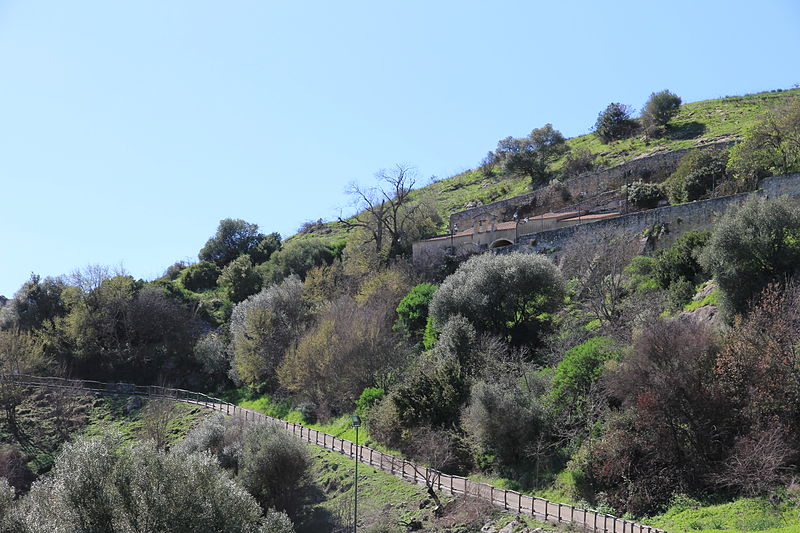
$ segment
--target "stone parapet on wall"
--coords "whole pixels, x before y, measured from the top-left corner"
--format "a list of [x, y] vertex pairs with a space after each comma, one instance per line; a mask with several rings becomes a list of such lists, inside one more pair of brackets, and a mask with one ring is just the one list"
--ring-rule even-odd
[[520, 217], [535, 215], [582, 203], [591, 198], [618, 189], [627, 183], [638, 180], [653, 182], [664, 181], [676, 168], [681, 158], [688, 151], [731, 146], [732, 141], [724, 141], [695, 148], [691, 148], [656, 154], [626, 162], [611, 168], [586, 173], [555, 186], [548, 186], [533, 192], [455, 213], [449, 217], [451, 226], [468, 227], [476, 217], [495, 216], [501, 221], [511, 220], [515, 212]]
[[[595, 236], [601, 237], [625, 234], [642, 234], [647, 230], [657, 229], [658, 238], [651, 241], [654, 248], [664, 248], [670, 246], [682, 234], [688, 231], [703, 230], [711, 230], [719, 218], [730, 206], [742, 203], [752, 192], [648, 210], [599, 221], [521, 236], [517, 245], [506, 247], [503, 251], [521, 251], [531, 253], [557, 253], [568, 245], [572, 239]], [[785, 195], [800, 197], [800, 173], [768, 178], [761, 181], [758, 190], [753, 193], [769, 198]]]
[[[573, 238], [602, 238], [615, 235], [634, 234], [644, 237], [645, 231], [658, 237], [648, 239], [647, 245], [657, 249], [670, 246], [683, 232], [699, 230], [710, 230], [728, 207], [743, 202], [751, 192], [735, 195], [642, 211], [591, 222], [584, 222], [569, 226], [526, 233], [520, 231], [517, 239], [514, 230], [481, 233], [477, 235], [467, 235], [450, 240], [446, 237], [413, 243], [413, 260], [418, 265], [435, 264], [448, 254], [463, 256], [490, 250], [493, 242], [500, 238], [515, 240], [520, 243], [493, 249], [499, 253], [518, 251], [529, 253], [544, 253], [556, 255], [567, 246]], [[769, 198], [785, 195], [800, 197], [800, 173], [763, 179], [754, 193]], [[520, 225], [520, 230], [527, 227]]]

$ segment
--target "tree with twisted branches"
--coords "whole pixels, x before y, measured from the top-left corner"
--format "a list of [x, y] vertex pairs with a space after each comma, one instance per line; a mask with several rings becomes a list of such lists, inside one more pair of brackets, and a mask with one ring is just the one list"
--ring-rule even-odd
[[346, 191], [354, 197], [354, 203], [360, 212], [348, 219], [337, 219], [349, 230], [359, 228], [363, 229], [368, 237], [366, 243], [374, 243], [376, 255], [385, 263], [407, 251], [412, 240], [419, 238], [420, 225], [425, 225], [425, 219], [434, 219], [438, 216], [426, 209], [426, 203], [411, 199], [411, 191], [416, 182], [414, 167], [397, 163], [392, 170], [381, 170], [375, 175], [382, 185], [371, 187], [363, 187], [353, 182]]

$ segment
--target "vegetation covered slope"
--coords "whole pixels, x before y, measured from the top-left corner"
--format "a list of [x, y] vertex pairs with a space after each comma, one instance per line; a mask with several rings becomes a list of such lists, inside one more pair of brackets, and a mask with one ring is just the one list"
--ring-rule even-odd
[[[572, 151], [585, 150], [594, 157], [594, 169], [609, 168], [631, 160], [665, 152], [701, 146], [715, 142], [740, 139], [744, 131], [751, 126], [769, 109], [800, 96], [800, 88], [721, 98], [683, 104], [676, 115], [669, 123], [663, 136], [649, 139], [642, 133], [605, 145], [595, 134], [591, 133], [565, 140]], [[467, 208], [507, 199], [531, 191], [531, 185], [529, 176], [503, 174], [497, 165], [491, 166], [492, 172], [480, 166], [448, 178], [438, 179], [415, 190], [412, 194], [424, 198], [433, 203], [442, 221], [438, 231], [445, 233], [449, 215]], [[324, 224], [308, 224], [309, 233], [334, 241], [342, 237], [344, 228], [337, 221]], [[569, 154], [563, 154], [550, 165], [559, 178]]]
[[[547, 491], [587, 505], [640, 517], [658, 514], [683, 495], [707, 503], [760, 496], [794, 507], [792, 476], [798, 474], [800, 363], [797, 359], [800, 290], [793, 279], [800, 271], [800, 208], [794, 198], [752, 198], [724, 215], [712, 232], [683, 234], [669, 249], [643, 254], [642, 235], [595, 235], [569, 243], [558, 258], [518, 254], [447, 257], [438, 265], [418, 267], [409, 260], [410, 243], [441, 228], [440, 203], [426, 201], [423, 190], [412, 190], [408, 168], [397, 167], [382, 175], [383, 190], [355, 190], [365, 209], [340, 225], [351, 231], [321, 239], [309, 234], [284, 241], [241, 219], [224, 219], [198, 255], [199, 263], [171, 265], [160, 279], [148, 282], [97, 266], [58, 279], [33, 276], [0, 310], [0, 400], [9, 434], [19, 433], [24, 395], [4, 375], [20, 373], [66, 373], [78, 378], [170, 384], [192, 389], [247, 389], [247, 400], [311, 423], [332, 424], [354, 412], [360, 415], [371, 439], [438, 470], [497, 479], [525, 491]], [[310, 457], [273, 434], [243, 431], [218, 421], [204, 424], [172, 455], [129, 445], [108, 465], [119, 476], [96, 489], [123, 495], [128, 468], [154, 456], [151, 466], [179, 469], [203, 464], [212, 474], [209, 487], [228, 486], [217, 468], [227, 468], [245, 492], [232, 504], [246, 506], [253, 526], [276, 517], [267, 511], [275, 506], [297, 519]], [[755, 187], [761, 177], [800, 170], [800, 101], [791, 90], [789, 102], [768, 111], [741, 132], [742, 141], [707, 158], [684, 158], [670, 180], [670, 196], [683, 201], [710, 195], [722, 183]], [[504, 138], [479, 173], [490, 184], [538, 183], [586, 163], [559, 157], [576, 151], [548, 124], [521, 139]], [[597, 119], [620, 123], [603, 134], [615, 140], [583, 148], [604, 151], [606, 159], [633, 157], [637, 144], [698, 143], [698, 139], [681, 139], [682, 110], [660, 125], [637, 123], [614, 103]], [[69, 496], [61, 474], [93, 464], [64, 457], [69, 467], [58, 468], [44, 485]], [[644, 202], [665, 196], [660, 184], [643, 184], [628, 196]], [[110, 506], [106, 515], [128, 524], [137, 514]], [[765, 106], [774, 95], [756, 95], [742, 100]], [[108, 442], [69, 449], [108, 449]], [[18, 453], [2, 459], [7, 466], [19, 463]], [[197, 457], [207, 452], [217, 457], [216, 463]], [[37, 505], [42, 488], [25, 505]]]

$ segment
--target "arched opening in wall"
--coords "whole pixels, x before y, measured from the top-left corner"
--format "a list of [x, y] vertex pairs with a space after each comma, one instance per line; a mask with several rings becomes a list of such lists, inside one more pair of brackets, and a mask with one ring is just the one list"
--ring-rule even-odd
[[491, 249], [503, 247], [512, 245], [514, 243], [513, 242], [507, 239], [499, 239], [495, 241], [488, 247]]

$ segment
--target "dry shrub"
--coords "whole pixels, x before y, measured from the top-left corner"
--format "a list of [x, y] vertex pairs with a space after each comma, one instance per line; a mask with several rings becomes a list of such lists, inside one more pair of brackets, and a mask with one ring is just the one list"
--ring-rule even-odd
[[29, 490], [35, 477], [33, 473], [27, 465], [26, 457], [18, 448], [9, 445], [0, 447], [0, 478], [6, 478], [10, 486], [14, 488], [17, 493], [23, 493]]
[[766, 493], [782, 482], [791, 471], [790, 463], [792, 458], [796, 455], [796, 450], [792, 447], [782, 426], [777, 425], [770, 428], [754, 432], [737, 439], [731, 454], [725, 462], [724, 469], [716, 478], [717, 482], [724, 487], [732, 488], [742, 495], [750, 497]]

